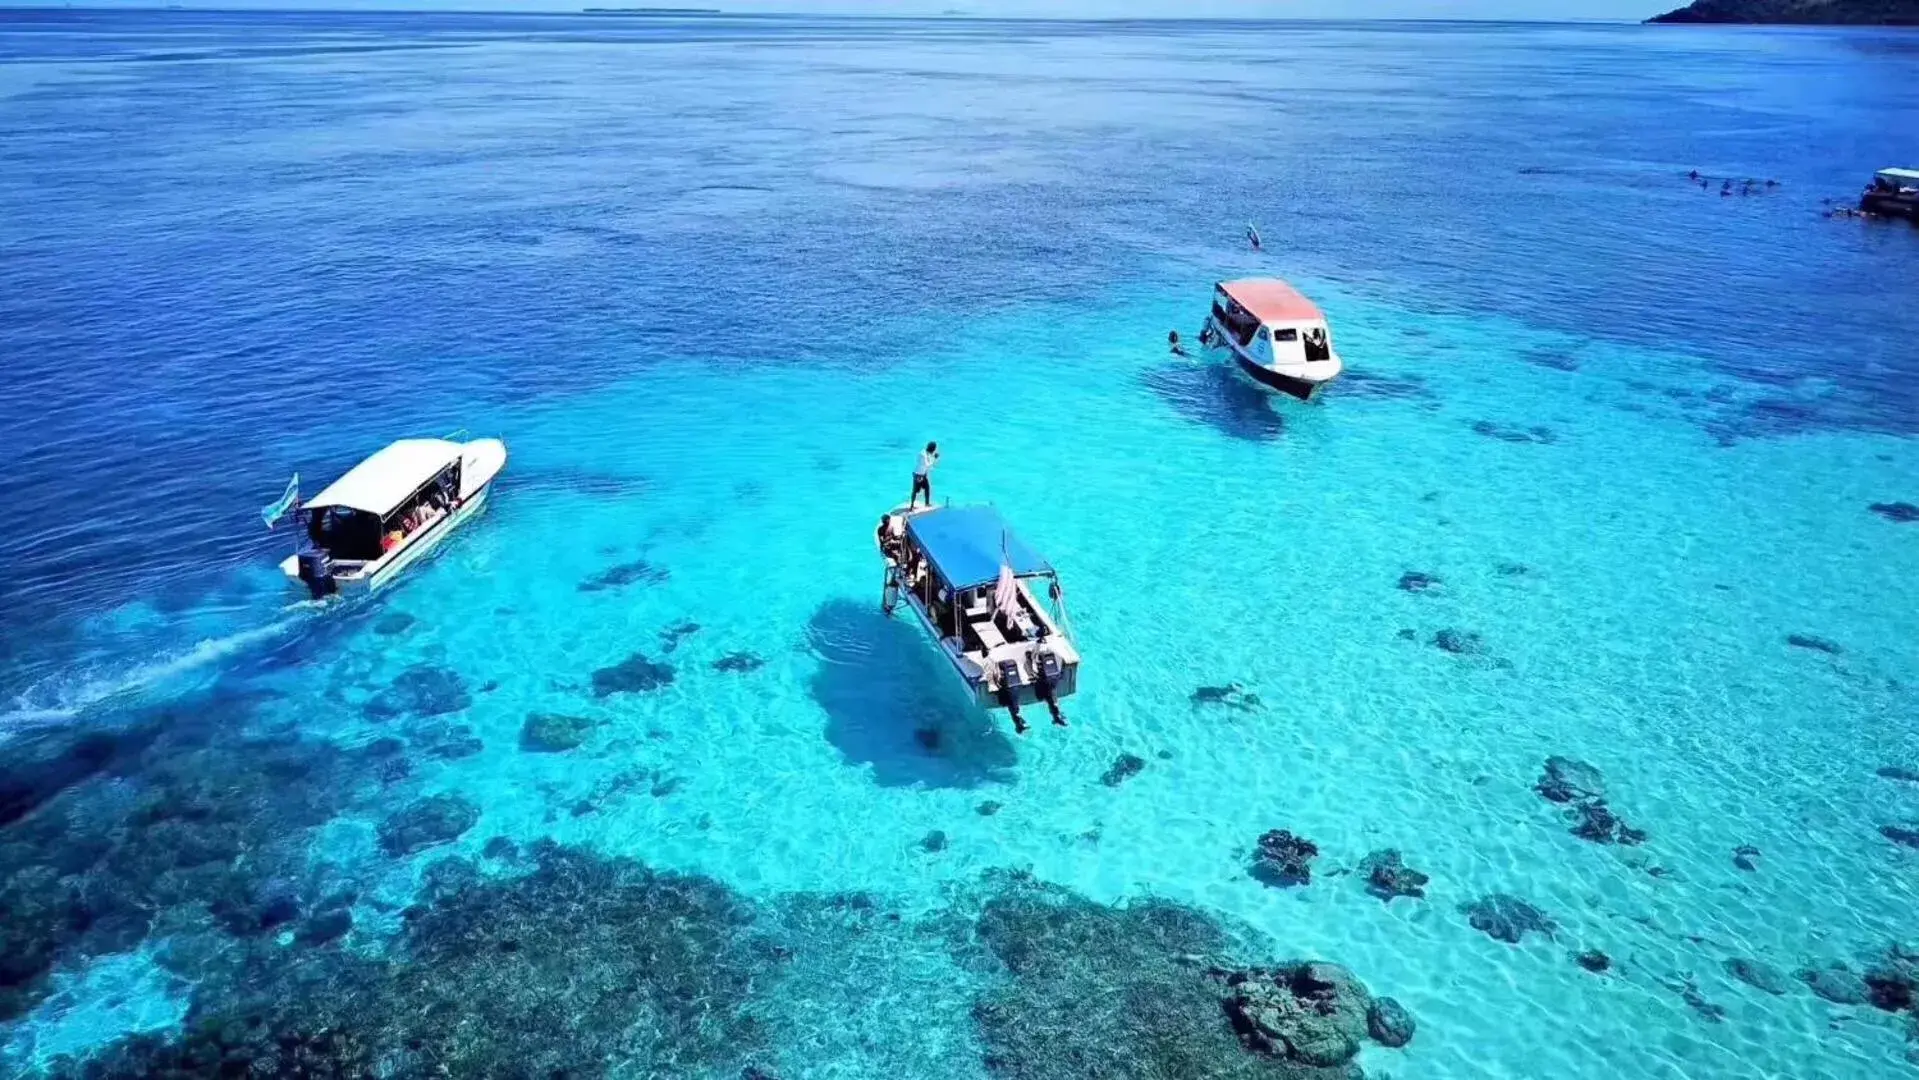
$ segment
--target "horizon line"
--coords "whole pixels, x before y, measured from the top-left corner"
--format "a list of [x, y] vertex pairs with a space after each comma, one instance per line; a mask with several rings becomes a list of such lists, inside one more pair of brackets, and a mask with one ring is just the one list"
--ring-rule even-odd
[[0, 12], [53, 12], [70, 11], [148, 13], [414, 15], [558, 16], [571, 15], [622, 15], [628, 17], [687, 17], [739, 19], [802, 18], [880, 21], [960, 21], [1062, 23], [1402, 23], [1500, 25], [1645, 25], [1647, 19], [1586, 17], [1536, 18], [1385, 16], [1241, 16], [1219, 15], [1165, 16], [1082, 15], [1078, 16], [996, 15], [957, 11], [916, 14], [828, 12], [765, 10], [747, 11], [687, 6], [612, 6], [590, 5], [542, 8], [362, 7], [325, 7], [233, 6], [226, 4], [181, 2], [127, 4], [123, 3], [0, 3]]

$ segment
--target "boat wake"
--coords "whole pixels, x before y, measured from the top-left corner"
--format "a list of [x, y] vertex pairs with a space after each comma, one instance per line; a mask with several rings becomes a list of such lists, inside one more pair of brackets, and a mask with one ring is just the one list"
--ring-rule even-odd
[[0, 742], [27, 731], [70, 723], [91, 709], [113, 701], [134, 701], [200, 684], [199, 679], [216, 675], [222, 662], [286, 636], [302, 622], [296, 612], [266, 625], [200, 640], [187, 648], [130, 664], [108, 660], [73, 667], [41, 679], [16, 696], [10, 706], [0, 713]]

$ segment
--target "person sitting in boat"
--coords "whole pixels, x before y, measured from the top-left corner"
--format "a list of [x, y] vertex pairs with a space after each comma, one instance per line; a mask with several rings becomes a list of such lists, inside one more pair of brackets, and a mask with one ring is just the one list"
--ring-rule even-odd
[[890, 560], [898, 561], [900, 544], [892, 529], [892, 517], [884, 514], [880, 517], [876, 532], [876, 540], [883, 555]]

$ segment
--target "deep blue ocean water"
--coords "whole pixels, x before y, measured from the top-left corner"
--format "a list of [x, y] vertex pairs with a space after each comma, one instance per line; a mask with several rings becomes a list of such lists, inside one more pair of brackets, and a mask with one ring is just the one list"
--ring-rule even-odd
[[[455, 1074], [556, 1068], [552, 1045], [588, 1047], [574, 1074], [851, 1077], [1093, 1076], [1083, 1061], [1038, 1057], [1009, 1027], [1063, 1008], [1138, 1076], [1226, 1075], [1142, 1058], [1143, 1023], [1062, 996], [1141, 998], [1102, 946], [1153, 896], [1236, 928], [1244, 962], [1311, 956], [1344, 964], [1420, 1021], [1406, 1049], [1367, 1046], [1359, 1062], [1394, 1077], [1876, 1077], [1907, 1069], [1909, 1012], [1821, 997], [1799, 970], [1884, 971], [1913, 924], [1919, 854], [1881, 830], [1919, 825], [1919, 526], [1870, 507], [1919, 502], [1919, 229], [1829, 216], [1878, 167], [1919, 162], [1919, 36], [1904, 32], [1457, 24], [1097, 23], [542, 16], [0, 12], [0, 701], [0, 1062], [25, 1073], [226, 1022], [253, 989], [302, 1018], [401, 1013], [382, 1002], [529, 995], [546, 1011], [487, 1021], [527, 1039]], [[940, 496], [995, 503], [1061, 569], [1086, 667], [1069, 728], [1025, 737], [954, 702], [916, 633], [880, 616], [870, 533], [927, 438], [941, 441]], [[273, 566], [292, 544], [257, 517], [295, 470], [314, 488], [394, 437], [462, 430], [505, 438], [512, 456], [486, 515], [371, 605], [321, 612], [293, 604]], [[1325, 306], [1350, 375], [1312, 406], [1281, 402], [1164, 345], [1168, 328], [1195, 336], [1218, 278], [1281, 273]], [[1550, 754], [1590, 762], [1644, 845], [1593, 844], [1532, 788]], [[1101, 933], [1006, 947], [1005, 912], [1056, 885]], [[1246, 872], [1256, 838], [1285, 827], [1322, 851], [1312, 885], [1274, 889]], [[1557, 929], [1498, 942], [1459, 909], [1491, 893], [1535, 903]], [[1385, 847], [1432, 876], [1424, 899], [1368, 896], [1355, 867]], [[457, 838], [412, 851], [394, 817], [443, 794], [468, 808]], [[638, 652], [675, 674], [651, 692], [596, 696], [592, 674]], [[522, 726], [543, 713], [577, 718], [586, 741], [559, 753], [526, 748]], [[455, 946], [505, 927], [541, 966], [516, 973]], [[602, 878], [533, 846], [546, 838], [582, 861], [630, 859], [683, 879]], [[1724, 197], [1686, 172], [1778, 183]], [[1207, 703], [1200, 689], [1238, 682], [1258, 703]], [[668, 980], [644, 1008], [604, 988]], [[1130, 780], [1100, 782], [1122, 753], [1146, 762]], [[1030, 952], [1086, 965], [1058, 980]]]

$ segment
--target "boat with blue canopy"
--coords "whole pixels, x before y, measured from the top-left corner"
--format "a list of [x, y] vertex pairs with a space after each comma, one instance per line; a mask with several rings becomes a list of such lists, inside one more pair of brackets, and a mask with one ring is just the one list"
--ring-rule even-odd
[[883, 607], [889, 615], [903, 605], [930, 635], [968, 696], [982, 708], [1008, 710], [1018, 733], [1027, 731], [1020, 707], [1043, 702], [1058, 725], [1065, 726], [1058, 700], [1075, 693], [1080, 656], [1070, 640], [1063, 590], [1053, 566], [1007, 526], [995, 507], [897, 507], [881, 517], [875, 538], [885, 564]]

